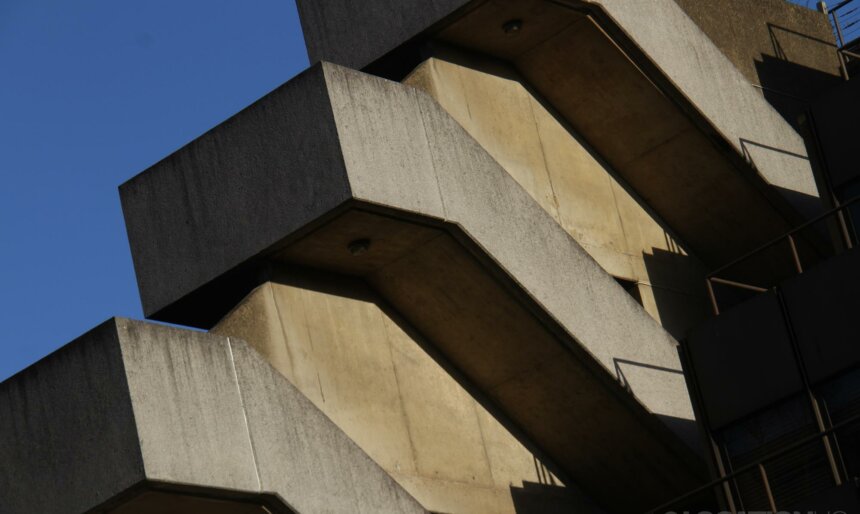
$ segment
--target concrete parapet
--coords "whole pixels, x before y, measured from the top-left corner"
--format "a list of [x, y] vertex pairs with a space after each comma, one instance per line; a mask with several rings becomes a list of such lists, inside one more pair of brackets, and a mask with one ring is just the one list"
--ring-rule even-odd
[[[146, 315], [165, 320], [209, 326], [266, 278], [272, 263], [298, 264], [364, 277], [526, 433], [575, 483], [598, 491], [603, 501], [645, 506], [696, 483], [699, 471], [695, 457], [653, 414], [689, 425], [693, 416], [673, 339], [432, 99], [411, 87], [324, 63], [300, 76], [120, 188]], [[634, 461], [646, 465], [650, 472], [636, 472]], [[619, 474], [640, 477], [627, 483], [618, 480]], [[631, 461], [629, 451], [644, 456]]]
[[425, 512], [416, 502], [267, 362], [241, 340], [123, 319], [110, 320], [0, 385], [0, 511], [5, 514], [38, 513], [133, 512], [145, 505], [159, 512], [175, 512], [178, 505], [207, 512], [271, 512]]

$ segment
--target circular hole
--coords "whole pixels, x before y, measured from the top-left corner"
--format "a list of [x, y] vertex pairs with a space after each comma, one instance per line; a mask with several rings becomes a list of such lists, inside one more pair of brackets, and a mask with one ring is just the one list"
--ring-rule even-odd
[[351, 255], [356, 256], [362, 255], [368, 251], [370, 246], [370, 240], [366, 238], [361, 238], [363, 239], [358, 239], [351, 242], [346, 246]]
[[502, 28], [505, 34], [510, 35], [515, 35], [519, 33], [522, 29], [523, 25], [523, 21], [519, 19], [514, 19], [508, 21], [503, 24]]

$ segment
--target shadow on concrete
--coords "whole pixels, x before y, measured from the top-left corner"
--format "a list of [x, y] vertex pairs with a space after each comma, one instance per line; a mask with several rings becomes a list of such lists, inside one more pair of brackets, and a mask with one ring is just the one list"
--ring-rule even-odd
[[[645, 269], [651, 283], [651, 290], [661, 325], [677, 340], [685, 338], [689, 330], [707, 317], [709, 313], [704, 279], [707, 270], [691, 261], [691, 257], [681, 252], [680, 248], [675, 245], [669, 244], [671, 251], [653, 247], [650, 252], [641, 252]], [[667, 239], [671, 238], [667, 233]]]
[[837, 48], [835, 42], [826, 40], [785, 27], [768, 22], [767, 25], [775, 55], [780, 58], [786, 60], [787, 56], [779, 39], [780, 34], [788, 35], [794, 37], [799, 37], [803, 39], [808, 43], [816, 43], [831, 48], [835, 52]]
[[688, 446], [700, 455], [704, 455], [704, 450], [700, 433], [700, 429], [695, 420], [684, 419], [671, 416], [656, 414], [656, 416], [684, 441]]
[[755, 66], [764, 97], [794, 129], [799, 129], [798, 120], [799, 116], [807, 110], [811, 101], [824, 91], [842, 83], [842, 78], [800, 64], [766, 55], [762, 55], [760, 60], [753, 61]]
[[795, 153], [776, 147], [756, 142], [742, 137], [739, 141], [744, 155], [748, 160], [752, 160], [752, 156], [749, 147], [754, 147], [782, 154], [791, 157], [807, 161], [810, 159], [807, 155]]
[[450, 376], [479, 404], [534, 456], [537, 476], [546, 476], [551, 483], [570, 482], [559, 466], [555, 464], [548, 454], [535, 444], [522, 427], [514, 421], [454, 364], [395, 308], [389, 303], [368, 283], [362, 278], [292, 265], [284, 272], [280, 267], [273, 267], [270, 272], [270, 279], [276, 283], [298, 287], [322, 293], [340, 296], [374, 304]]
[[[695, 420], [680, 418], [666, 415], [656, 414], [654, 415], [675, 433], [692, 449], [700, 455], [704, 455], [698, 426]], [[684, 375], [683, 370], [669, 368], [623, 359], [613, 358], [616, 375], [620, 383], [633, 394], [633, 392], [629, 389], [627, 380], [624, 373], [624, 369], [631, 367], [643, 368], [658, 373], [666, 373], [680, 375]]]
[[516, 514], [567, 514], [573, 512], [585, 514], [597, 514], [603, 512], [595, 505], [571, 488], [548, 483], [523, 482], [523, 487], [510, 486], [510, 490]]
[[[754, 64], [765, 99], [778, 111], [789, 124], [798, 129], [798, 117], [808, 109], [810, 102], [827, 90], [843, 82], [842, 77], [838, 75], [836, 55], [837, 47], [834, 41], [830, 41], [771, 23], [767, 24], [774, 55], [761, 54], [761, 60], [755, 60]], [[785, 47], [791, 40], [799, 40], [804, 45], [817, 45], [823, 48], [823, 52], [832, 52], [834, 59], [833, 74], [792, 61]]]

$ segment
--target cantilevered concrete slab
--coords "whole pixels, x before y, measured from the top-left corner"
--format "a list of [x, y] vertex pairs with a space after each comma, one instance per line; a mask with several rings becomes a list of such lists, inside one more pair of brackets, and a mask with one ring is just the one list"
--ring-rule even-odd
[[428, 96], [410, 87], [332, 65], [318, 65], [121, 187], [124, 210], [146, 316], [207, 328], [267, 277], [272, 263], [300, 264], [364, 277], [498, 408], [514, 421], [532, 444], [551, 457], [566, 480], [598, 496], [602, 504], [624, 511], [649, 507], [696, 484], [700, 475], [697, 458], [659, 419], [676, 426], [692, 424], [692, 413], [673, 339], [455, 122]]
[[349, 512], [425, 512], [411, 497], [254, 350], [241, 340], [116, 318], [105, 323], [3, 383], [0, 392], [0, 513], [74, 514], [92, 512], [120, 514], [204, 512], [222, 514]]
[[[501, 0], [414, 2], [347, 2], [340, 0], [298, 1], [311, 61], [323, 59], [384, 74], [401, 74], [435, 53], [440, 42], [510, 61], [530, 84], [567, 122], [591, 144], [660, 216], [674, 228], [703, 261], [717, 267], [784, 232], [803, 217], [819, 210], [818, 194], [802, 139], [672, 0], [641, 2], [625, 0], [578, 1], [568, 0]], [[518, 30], [505, 29], [508, 22], [517, 24]]]

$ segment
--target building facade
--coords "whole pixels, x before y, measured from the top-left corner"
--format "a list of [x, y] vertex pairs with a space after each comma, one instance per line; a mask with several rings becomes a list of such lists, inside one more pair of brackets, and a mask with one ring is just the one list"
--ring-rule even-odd
[[860, 276], [856, 224], [859, 169], [851, 146], [860, 132], [860, 97], [850, 30], [852, 1], [813, 11], [779, 0], [702, 2], [691, 0], [372, 0], [298, 0], [311, 68], [119, 187], [145, 316], [190, 329], [111, 319], [0, 386], [0, 513], [256, 513], [297, 512], [580, 513], [785, 510], [854, 511], [860, 470], [860, 353], [854, 317]]

